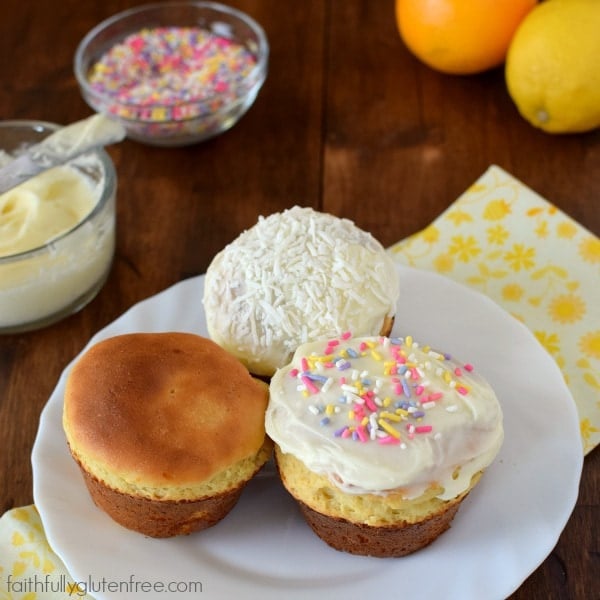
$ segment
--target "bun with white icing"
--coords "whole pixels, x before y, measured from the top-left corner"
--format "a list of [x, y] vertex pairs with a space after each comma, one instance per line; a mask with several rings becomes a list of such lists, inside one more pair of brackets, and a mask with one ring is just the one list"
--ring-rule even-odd
[[290, 364], [276, 372], [270, 383], [270, 399], [266, 417], [266, 431], [274, 442], [278, 468], [283, 484], [299, 504], [304, 516], [317, 535], [334, 548], [355, 554], [383, 557], [407, 555], [431, 543], [448, 528], [461, 503], [493, 460], [503, 441], [502, 411], [492, 388], [470, 365], [460, 363], [411, 339], [376, 337], [351, 338], [347, 334], [327, 342], [308, 343], [298, 348]]
[[207, 271], [205, 281], [204, 302], [208, 331], [211, 338], [243, 362], [256, 375], [269, 376], [288, 362], [296, 348], [303, 343], [336, 335], [338, 331], [352, 330], [357, 335], [387, 335], [391, 330], [399, 293], [398, 274], [393, 262], [379, 242], [349, 220], [297, 206], [288, 210], [262, 218], [214, 257]]

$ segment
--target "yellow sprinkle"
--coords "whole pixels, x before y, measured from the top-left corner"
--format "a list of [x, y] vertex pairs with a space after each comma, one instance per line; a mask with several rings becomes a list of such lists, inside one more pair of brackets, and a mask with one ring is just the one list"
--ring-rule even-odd
[[369, 423], [369, 419], [368, 417], [364, 417], [361, 422], [362, 427], [363, 426], [365, 426]]
[[366, 341], [366, 345], [370, 348], [372, 349], [376, 347], [376, 343], [372, 341]]
[[166, 108], [162, 107], [156, 107], [158, 108], [153, 108], [152, 111], [151, 117], [153, 121], [163, 121], [167, 120], [167, 115]]
[[355, 412], [352, 410], [351, 409], [348, 413], [348, 417], [350, 420], [354, 420], [355, 416]]
[[326, 407], [325, 411], [326, 415], [330, 416], [331, 415], [333, 414], [335, 409], [333, 405], [332, 404], [328, 404]]
[[383, 406], [387, 408], [388, 407], [389, 407], [392, 402], [392, 399], [389, 397], [385, 397], [383, 400]]
[[379, 418], [378, 423], [387, 433], [398, 439], [400, 439], [400, 433], [391, 425], [384, 420]]
[[401, 408], [397, 408], [399, 409], [396, 409], [395, 413], [404, 417], [408, 417], [409, 413], [410, 414], [407, 410]]
[[371, 355], [374, 359], [379, 361], [382, 360], [382, 357], [380, 353], [375, 350], [371, 350]]
[[410, 348], [411, 347], [413, 343], [413, 339], [412, 336], [406, 336], [405, 340], [406, 346]]
[[447, 371], [445, 371], [443, 377], [444, 379], [448, 384], [451, 380], [451, 376], [449, 372]]
[[347, 358], [348, 356], [347, 350], [344, 347], [339, 353], [340, 356], [344, 358]]
[[395, 422], [400, 422], [403, 418], [399, 415], [395, 414], [384, 411], [381, 412], [381, 417]]

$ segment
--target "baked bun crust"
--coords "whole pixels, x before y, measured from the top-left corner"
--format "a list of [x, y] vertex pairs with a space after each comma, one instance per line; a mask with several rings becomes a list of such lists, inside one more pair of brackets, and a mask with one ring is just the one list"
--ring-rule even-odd
[[350, 495], [339, 490], [327, 477], [313, 473], [300, 461], [291, 454], [284, 454], [275, 445], [275, 453], [278, 472], [285, 487], [296, 500], [304, 518], [316, 535], [329, 545], [337, 550], [353, 554], [378, 557], [401, 557], [412, 553], [430, 544], [448, 529], [462, 502], [481, 477], [481, 472], [474, 475], [468, 488], [452, 500], [441, 500], [434, 495], [440, 490], [433, 486], [417, 498], [406, 499], [400, 494], [377, 495], [373, 494]]
[[89, 348], [74, 365], [67, 379], [64, 402], [63, 425], [71, 453], [82, 470], [89, 490], [96, 503], [118, 522], [127, 527], [155, 537], [181, 534], [212, 525], [230, 510], [244, 485], [269, 458], [271, 445], [265, 434], [264, 415], [268, 399], [268, 390], [264, 383], [254, 379], [238, 361], [209, 339], [188, 333], [168, 332], [127, 334], [106, 339]]
[[399, 293], [398, 273], [391, 258], [380, 243], [370, 234], [360, 229], [349, 220], [297, 206], [261, 219], [216, 255], [207, 269], [203, 300], [210, 337], [244, 363], [253, 374], [268, 377], [288, 362], [296, 348], [303, 343], [336, 335], [341, 331], [352, 331], [354, 335], [387, 335], [391, 330]]

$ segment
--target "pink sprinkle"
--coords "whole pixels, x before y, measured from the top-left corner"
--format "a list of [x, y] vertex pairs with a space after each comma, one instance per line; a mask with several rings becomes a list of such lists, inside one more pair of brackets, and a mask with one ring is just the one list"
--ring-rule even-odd
[[356, 431], [361, 442], [365, 442], [369, 439], [364, 426], [361, 425], [356, 428]]
[[415, 428], [415, 432], [418, 433], [428, 433], [432, 431], [433, 427], [430, 425], [420, 425]]
[[468, 363], [464, 365], [464, 367], [465, 369], [470, 372], [473, 371], [474, 368], [472, 364]]
[[303, 372], [305, 372], [309, 370], [309, 367], [307, 359], [304, 357], [302, 357], [301, 362], [301, 367]]
[[346, 427], [342, 433], [341, 436], [343, 438], [347, 438], [351, 436], [351, 433], [350, 428]]
[[341, 338], [344, 340], [348, 340], [352, 335], [350, 331], [349, 331], [342, 333]]
[[290, 370], [289, 374], [292, 378], [296, 378], [298, 376], [299, 372], [299, 370], [295, 368], [294, 368]]
[[462, 370], [458, 367], [456, 367], [454, 371], [455, 375], [460, 377], [461, 375], [462, 377]]
[[396, 383], [394, 387], [394, 391], [396, 395], [401, 395], [403, 392], [403, 388], [401, 384], [400, 383]]
[[377, 412], [378, 409], [377, 406], [372, 399], [368, 394], [366, 394], [362, 397], [365, 399], [365, 403], [371, 412]]
[[378, 438], [378, 443], [383, 444], [398, 444], [400, 443], [400, 439], [390, 435], [387, 436]]
[[330, 355], [334, 353], [335, 349], [335, 347], [329, 345], [325, 348], [324, 353], [326, 355]]
[[323, 365], [326, 368], [333, 368], [335, 366], [334, 363], [330, 362], [323, 363]]
[[333, 347], [335, 347], [339, 345], [339, 340], [335, 339], [328, 341], [327, 345]]
[[139, 36], [133, 36], [129, 41], [128, 45], [137, 53], [141, 52], [144, 46], [145, 42], [143, 38]]
[[468, 389], [462, 386], [457, 386], [456, 389], [461, 395], [467, 395], [468, 393]]
[[356, 405], [354, 409], [355, 419], [357, 420], [361, 420], [365, 417], [364, 411], [364, 407], [361, 405]]
[[424, 391], [424, 386], [420, 385], [418, 385], [415, 389], [415, 393], [417, 396], [421, 395]]
[[313, 394], [318, 393], [318, 388], [313, 384], [311, 380], [304, 376], [300, 378], [302, 382], [305, 386], [308, 391]]
[[361, 342], [361, 345], [360, 343], [359, 348], [361, 352], [366, 350], [368, 346], [367, 345], [365, 342]]
[[440, 392], [430, 393], [429, 395], [427, 399], [429, 400], [427, 401], [436, 401], [442, 398], [443, 396], [444, 395]]
[[344, 377], [340, 377], [339, 381], [340, 385], [345, 385], [346, 383], [346, 378]]
[[411, 367], [410, 370], [411, 374], [411, 378], [414, 380], [419, 379], [419, 374], [416, 368], [415, 367]]

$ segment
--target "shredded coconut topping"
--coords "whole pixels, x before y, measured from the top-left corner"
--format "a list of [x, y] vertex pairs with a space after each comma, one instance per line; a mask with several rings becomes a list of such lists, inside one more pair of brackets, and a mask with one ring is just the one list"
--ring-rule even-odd
[[351, 330], [357, 335], [378, 335], [385, 319], [394, 315], [399, 292], [398, 277], [394, 264], [380, 243], [370, 234], [358, 228], [352, 221], [297, 206], [283, 212], [260, 218], [255, 226], [247, 230], [215, 256], [207, 271], [205, 282], [204, 303], [209, 334], [217, 342], [239, 358], [256, 374], [269, 375], [288, 362], [293, 353], [300, 344], [334, 335], [341, 330]]

